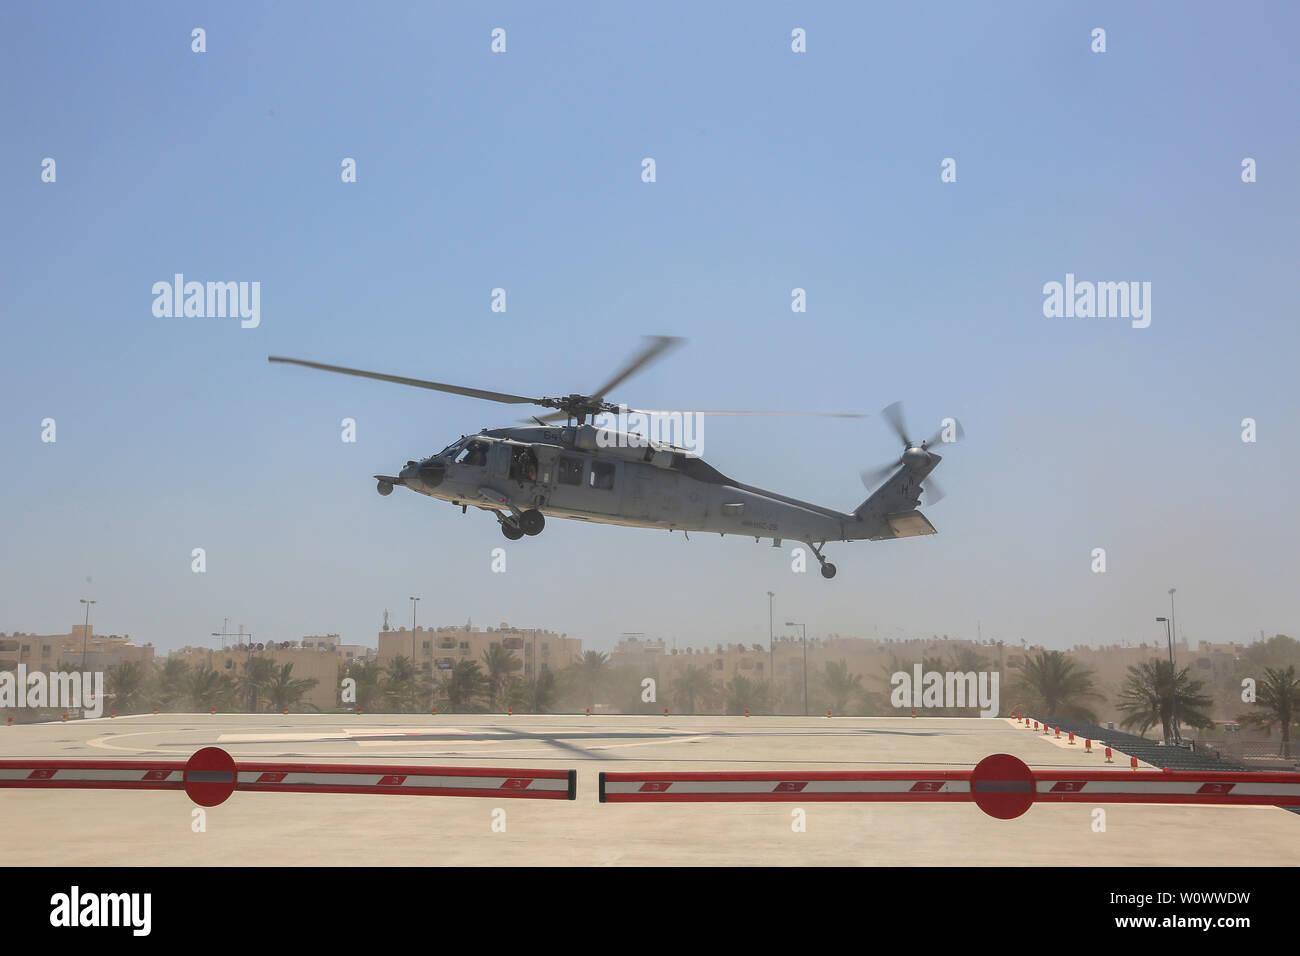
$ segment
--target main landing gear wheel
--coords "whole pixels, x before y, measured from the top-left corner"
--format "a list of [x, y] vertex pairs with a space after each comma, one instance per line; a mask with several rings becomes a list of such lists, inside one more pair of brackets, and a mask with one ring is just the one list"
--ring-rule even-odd
[[822, 564], [821, 569], [822, 576], [827, 579], [830, 579], [834, 577], [836, 573], [836, 568], [834, 564], [829, 562]]
[[387, 496], [391, 494], [394, 488], [393, 484], [388, 481], [380, 480], [377, 485], [378, 494], [382, 496]]
[[510, 540], [518, 540], [523, 537], [525, 532], [509, 524], [501, 522], [501, 530], [504, 536]]
[[539, 534], [543, 529], [545, 525], [545, 519], [543, 514], [539, 510], [531, 509], [521, 513], [518, 517], [519, 526], [523, 533], [531, 536]]

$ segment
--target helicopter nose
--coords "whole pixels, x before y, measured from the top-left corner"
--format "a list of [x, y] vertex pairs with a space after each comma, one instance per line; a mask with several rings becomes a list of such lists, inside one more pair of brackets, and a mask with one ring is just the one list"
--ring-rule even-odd
[[412, 477], [416, 478], [428, 489], [434, 488], [444, 480], [446, 472], [446, 466], [444, 462], [438, 459], [428, 459], [415, 466], [409, 466], [400, 473], [404, 479], [409, 471]]

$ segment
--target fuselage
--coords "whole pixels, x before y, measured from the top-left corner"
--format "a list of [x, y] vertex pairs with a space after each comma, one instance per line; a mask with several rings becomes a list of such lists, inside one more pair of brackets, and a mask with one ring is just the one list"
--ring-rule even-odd
[[811, 542], [850, 540], [869, 537], [859, 517], [736, 482], [685, 450], [647, 441], [639, 435], [583, 426], [528, 426], [489, 430], [462, 438], [434, 456], [409, 464], [400, 473], [401, 484], [413, 491], [464, 506], [516, 513], [536, 509], [548, 516], [627, 526], [703, 532]]

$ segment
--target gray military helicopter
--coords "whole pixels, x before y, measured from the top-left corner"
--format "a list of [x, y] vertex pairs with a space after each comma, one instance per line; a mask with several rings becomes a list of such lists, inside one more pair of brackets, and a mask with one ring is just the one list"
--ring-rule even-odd
[[[686, 449], [588, 423], [588, 418], [611, 413], [745, 415], [814, 415], [819, 417], [862, 418], [860, 414], [736, 411], [675, 412], [634, 410], [605, 401], [605, 395], [682, 340], [656, 335], [593, 394], [535, 398], [273, 356], [267, 360], [512, 404], [533, 405], [556, 410], [523, 426], [487, 429], [462, 437], [428, 458], [408, 461], [396, 476], [376, 475], [379, 494], [387, 496], [398, 486], [461, 506], [463, 514], [471, 506], [494, 513], [504, 536], [512, 541], [542, 532], [547, 516], [626, 526], [771, 538], [776, 548], [786, 539], [806, 543], [819, 560], [823, 577], [833, 578], [837, 569], [821, 553], [828, 541], [881, 540], [937, 533], [919, 509], [922, 484], [942, 459], [928, 446], [962, 438], [961, 426], [953, 419], [929, 440], [917, 442], [909, 437], [898, 402], [882, 412], [904, 446], [900, 458], [861, 476], [867, 488], [887, 478], [859, 507], [846, 513], [734, 481]], [[926, 503], [933, 504], [941, 496], [932, 480]]]

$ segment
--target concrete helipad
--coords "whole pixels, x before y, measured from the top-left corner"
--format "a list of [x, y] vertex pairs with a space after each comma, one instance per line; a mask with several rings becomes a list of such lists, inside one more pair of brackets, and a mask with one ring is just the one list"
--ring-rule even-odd
[[[181, 761], [205, 745], [222, 747], [239, 760], [577, 769], [579, 798], [573, 802], [387, 795], [236, 793], [224, 804], [206, 811], [206, 832], [193, 832], [193, 804], [182, 793], [97, 790], [0, 790], [0, 856], [10, 865], [365, 865], [729, 864], [734, 865], [1300, 865], [1300, 816], [1277, 808], [1107, 805], [1104, 832], [1095, 832], [1092, 805], [1038, 805], [1012, 822], [990, 819], [971, 804], [894, 804], [878, 803], [603, 805], [597, 801], [597, 773], [602, 770], [967, 769], [992, 752], [1012, 753], [1035, 769], [1103, 767], [1103, 757], [1045, 739], [1002, 719], [625, 717], [458, 715], [160, 715], [0, 728], [0, 758], [135, 759], [147, 754]], [[806, 812], [806, 833], [791, 830], [794, 810]], [[493, 832], [494, 810], [505, 810], [505, 832]], [[1116, 757], [1115, 773], [1127, 772], [1127, 757]]]

